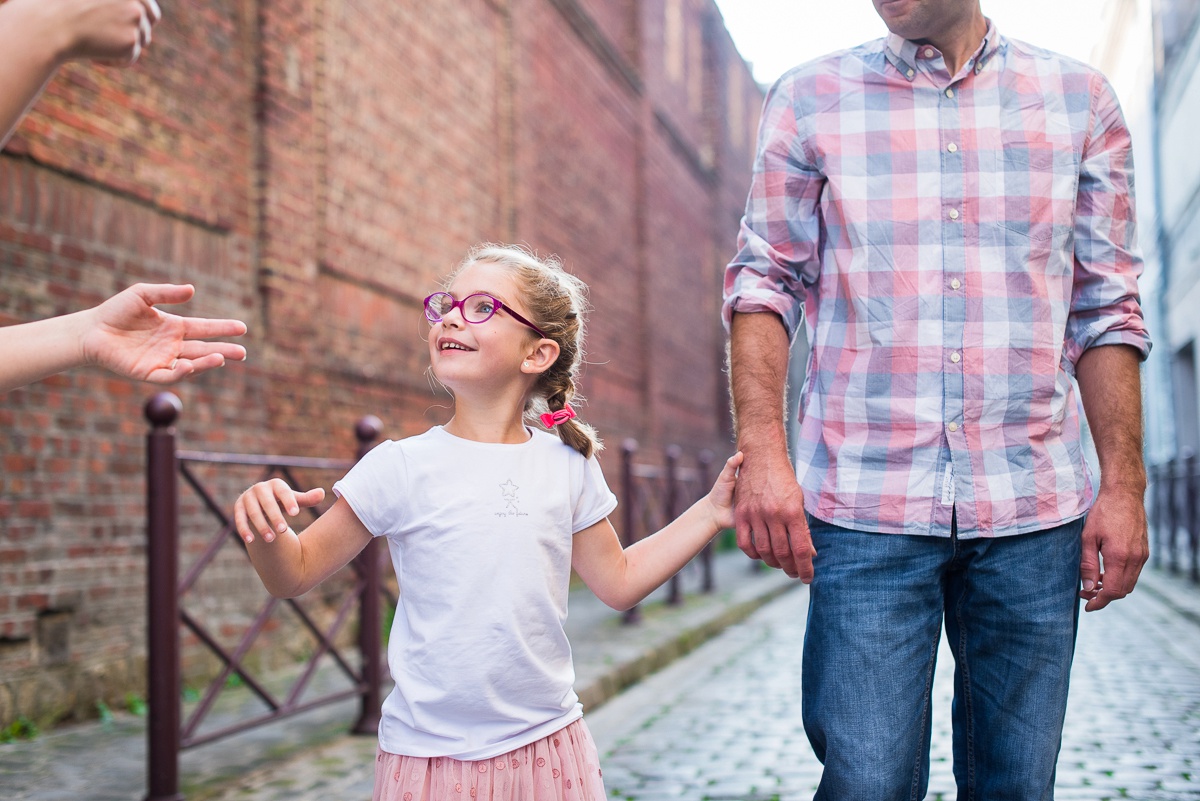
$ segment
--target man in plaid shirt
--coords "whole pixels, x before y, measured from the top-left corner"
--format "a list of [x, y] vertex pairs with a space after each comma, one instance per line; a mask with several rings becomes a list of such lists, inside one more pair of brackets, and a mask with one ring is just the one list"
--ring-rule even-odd
[[[743, 551], [811, 584], [803, 673], [804, 724], [824, 770], [817, 799], [920, 799], [927, 788], [931, 683], [943, 619], [955, 661], [954, 770], [961, 798], [1051, 799], [1081, 596], [1092, 611], [1130, 593], [1147, 556], [1139, 367], [1150, 346], [1139, 306], [1130, 138], [1112, 90], [1101, 74], [1080, 63], [1002, 36], [975, 0], [872, 0], [891, 33], [889, 37], [797, 67], [774, 85], [765, 103], [755, 170], [736, 255], [726, 271], [724, 316], [731, 333], [731, 380], [739, 448], [745, 453], [736, 499], [737, 535]], [[811, 343], [795, 469], [786, 453], [783, 406], [788, 342], [803, 319]], [[1096, 489], [1081, 446], [1081, 402], [1091, 426], [1102, 472]]]

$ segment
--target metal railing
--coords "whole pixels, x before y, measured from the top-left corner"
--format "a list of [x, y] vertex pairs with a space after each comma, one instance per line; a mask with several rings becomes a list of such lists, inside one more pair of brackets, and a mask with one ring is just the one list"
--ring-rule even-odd
[[1192, 582], [1200, 583], [1200, 468], [1195, 454], [1153, 466], [1148, 469], [1149, 482], [1147, 494], [1148, 516], [1153, 535], [1152, 550], [1154, 566], [1175, 573], [1186, 572]]
[[[621, 529], [622, 546], [627, 547], [658, 530], [677, 517], [690, 505], [707, 493], [715, 477], [712, 470], [714, 455], [710, 450], [700, 450], [695, 468], [681, 465], [682, 449], [676, 445], [666, 446], [662, 465], [635, 463], [639, 448], [637, 441], [631, 438], [622, 442], [622, 524]], [[715, 589], [713, 570], [713, 543], [709, 542], [699, 556], [703, 572], [702, 591], [708, 593]], [[678, 572], [670, 581], [667, 603], [678, 604], [684, 601], [681, 580]], [[641, 619], [640, 609], [636, 605], [624, 613], [624, 623], [634, 623]]]
[[[384, 668], [382, 661], [382, 589], [379, 548], [374, 539], [352, 563], [352, 586], [338, 604], [331, 623], [323, 629], [298, 600], [268, 599], [233, 648], [224, 647], [210, 628], [180, 603], [231, 538], [245, 552], [228, 513], [233, 499], [222, 502], [201, 480], [194, 465], [247, 466], [261, 468], [261, 480], [278, 475], [297, 488], [293, 470], [347, 471], [355, 461], [178, 450], [174, 426], [183, 408], [179, 398], [167, 391], [153, 396], [145, 405], [145, 415], [152, 426], [147, 438], [148, 624], [147, 628], [148, 712], [147, 801], [180, 801], [178, 764], [181, 751], [321, 706], [359, 696], [362, 712], [351, 731], [373, 735], [378, 729]], [[300, 675], [283, 698], [271, 693], [246, 665], [247, 654], [280, 603], [290, 607], [317, 644]], [[218, 522], [218, 529], [183, 578], [179, 578], [180, 534], [179, 489], [181, 480], [195, 492], [204, 510]], [[181, 627], [189, 631], [223, 666], [184, 721], [182, 692]], [[266, 713], [203, 733], [199, 730], [228, 681], [235, 676], [269, 708]], [[301, 700], [320, 659], [328, 653], [353, 686], [310, 700]], [[359, 668], [354, 667], [335, 641], [357, 607]], [[355, 427], [360, 459], [379, 436], [382, 425], [376, 417], [365, 417]], [[310, 509], [314, 519], [321, 513]]]

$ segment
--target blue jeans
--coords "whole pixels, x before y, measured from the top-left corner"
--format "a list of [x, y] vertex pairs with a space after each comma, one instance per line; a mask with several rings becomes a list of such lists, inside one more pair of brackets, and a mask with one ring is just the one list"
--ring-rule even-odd
[[920, 801], [927, 791], [931, 726], [931, 689], [943, 618], [956, 665], [952, 711], [954, 767], [959, 801], [1049, 801], [1052, 797], [1077, 628], [1082, 519], [1037, 533], [1000, 538], [967, 540], [857, 532], [810, 518], [816, 551], [802, 669], [803, 720], [809, 740], [825, 768], [814, 801]]

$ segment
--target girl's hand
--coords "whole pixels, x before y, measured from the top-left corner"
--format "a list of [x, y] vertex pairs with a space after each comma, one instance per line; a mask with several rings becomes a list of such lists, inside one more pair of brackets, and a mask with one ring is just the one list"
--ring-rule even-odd
[[737, 471], [742, 462], [743, 456], [740, 450], [726, 461], [711, 490], [707, 497], [712, 509], [716, 530], [720, 531], [734, 526], [733, 501], [734, 490], [736, 485]]
[[272, 542], [277, 535], [287, 532], [289, 528], [283, 516], [283, 510], [290, 516], [299, 515], [300, 508], [314, 506], [324, 498], [324, 489], [315, 488], [305, 492], [296, 492], [282, 479], [277, 478], [257, 483], [241, 494], [234, 506], [235, 525], [239, 534], [247, 544], [253, 543], [256, 531], [266, 543]]

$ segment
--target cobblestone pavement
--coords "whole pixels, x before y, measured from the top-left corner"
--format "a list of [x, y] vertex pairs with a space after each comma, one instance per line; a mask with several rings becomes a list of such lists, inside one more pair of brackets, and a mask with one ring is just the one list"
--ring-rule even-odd
[[[587, 716], [600, 750], [606, 785], [612, 798], [646, 801], [670, 799], [748, 801], [811, 799], [822, 772], [802, 728], [799, 690], [801, 649], [807, 592], [787, 593], [696, 651]], [[1195, 614], [1199, 588], [1158, 575], [1147, 575], [1136, 593], [1103, 611], [1082, 616], [1056, 794], [1059, 801], [1102, 801], [1125, 798], [1153, 801], [1200, 799], [1200, 615]], [[949, 707], [954, 663], [943, 642], [935, 682], [935, 710], [928, 800], [956, 798], [951, 762]], [[1171, 599], [1186, 597], [1182, 607]]]
[[[758, 570], [739, 552], [719, 553], [715, 561], [717, 592], [700, 595], [701, 572], [695, 563], [684, 570], [685, 603], [674, 607], [665, 604], [666, 589], [658, 590], [643, 606], [643, 618], [637, 626], [621, 625], [621, 615], [605, 606], [584, 587], [572, 589], [567, 627], [574, 651], [578, 692], [590, 708], [693, 648], [777, 594], [797, 586], [779, 571]], [[180, 759], [181, 790], [189, 801], [364, 801], [371, 797], [376, 738], [345, 735], [346, 730], [357, 717], [357, 702], [349, 700], [184, 752]], [[0, 746], [0, 801], [140, 801], [145, 797], [146, 751], [145, 719], [115, 712], [112, 722], [60, 727], [31, 740]], [[223, 692], [211, 717], [213, 726], [225, 725], [266, 711], [245, 688]], [[344, 688], [345, 678], [333, 669], [318, 672], [312, 696]], [[290, 683], [288, 676], [264, 677], [280, 695]]]

